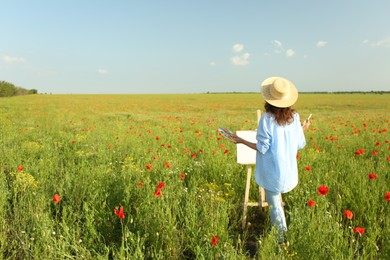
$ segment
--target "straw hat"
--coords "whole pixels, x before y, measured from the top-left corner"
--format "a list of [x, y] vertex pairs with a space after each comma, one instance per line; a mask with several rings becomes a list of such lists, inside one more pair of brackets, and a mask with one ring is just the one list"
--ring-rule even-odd
[[261, 92], [266, 102], [274, 106], [282, 108], [292, 106], [296, 101], [298, 97], [298, 92], [296, 88], [293, 83], [286, 79], [281, 77], [270, 77], [263, 81], [261, 85]]

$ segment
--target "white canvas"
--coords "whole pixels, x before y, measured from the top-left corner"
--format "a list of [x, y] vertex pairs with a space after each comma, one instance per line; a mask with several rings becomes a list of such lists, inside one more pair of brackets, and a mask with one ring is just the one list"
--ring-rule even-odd
[[[254, 150], [242, 144], [237, 144], [237, 163], [245, 165], [255, 165], [256, 161], [256, 150]], [[250, 142], [257, 143], [256, 136], [257, 131], [253, 130], [247, 130], [243, 131], [238, 131], [236, 132], [237, 136], [238, 136]]]

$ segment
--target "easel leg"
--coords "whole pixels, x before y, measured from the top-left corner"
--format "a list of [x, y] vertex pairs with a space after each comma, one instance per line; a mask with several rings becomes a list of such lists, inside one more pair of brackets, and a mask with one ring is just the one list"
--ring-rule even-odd
[[260, 204], [261, 208], [269, 206], [268, 205], [268, 204], [266, 200], [265, 192], [264, 188], [263, 188], [259, 186], [260, 192], [260, 200], [261, 198]]
[[248, 166], [247, 177], [246, 184], [245, 197], [244, 202], [243, 215], [242, 224], [242, 228], [245, 229], [246, 223], [247, 216], [246, 218], [248, 203], [249, 198], [250, 184], [252, 172], [252, 166]]
[[[265, 192], [264, 188], [263, 188], [259, 186], [260, 200], [260, 204], [261, 208], [263, 208], [269, 206], [267, 201], [266, 198]], [[282, 194], [280, 194], [280, 198], [282, 206], [284, 207], [285, 203], [284, 203], [282, 198]]]

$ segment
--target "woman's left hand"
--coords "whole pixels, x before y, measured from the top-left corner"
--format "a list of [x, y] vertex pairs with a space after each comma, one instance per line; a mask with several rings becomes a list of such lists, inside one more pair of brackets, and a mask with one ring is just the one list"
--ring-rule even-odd
[[307, 118], [302, 124], [302, 126], [303, 130], [307, 130], [311, 123]]

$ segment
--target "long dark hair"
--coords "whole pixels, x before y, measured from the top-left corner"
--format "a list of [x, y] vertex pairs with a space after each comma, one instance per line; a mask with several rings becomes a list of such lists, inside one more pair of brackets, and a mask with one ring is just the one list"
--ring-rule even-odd
[[290, 107], [282, 108], [276, 107], [272, 105], [267, 102], [266, 101], [264, 107], [266, 111], [266, 112], [270, 113], [275, 116], [275, 121], [276, 121], [278, 125], [282, 126], [290, 124], [294, 121], [294, 116], [295, 110]]

